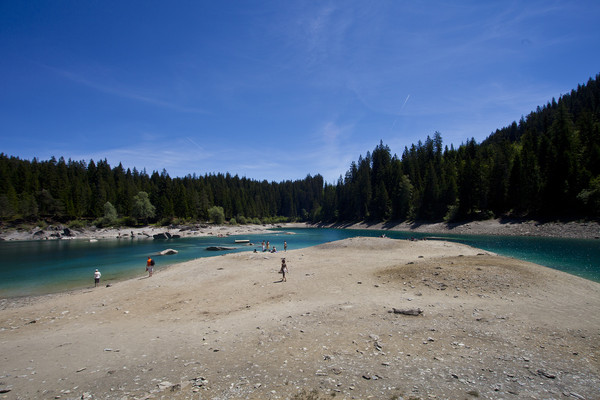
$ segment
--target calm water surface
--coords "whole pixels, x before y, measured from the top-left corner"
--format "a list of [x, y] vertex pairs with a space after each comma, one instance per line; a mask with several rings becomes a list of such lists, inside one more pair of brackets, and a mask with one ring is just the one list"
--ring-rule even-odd
[[[58, 240], [52, 241], [0, 242], [0, 298], [50, 293], [93, 286], [93, 272], [97, 268], [102, 272], [102, 284], [145, 275], [145, 260], [151, 254], [157, 263], [156, 269], [201, 257], [217, 256], [225, 253], [205, 250], [210, 246], [234, 247], [233, 252], [260, 250], [261, 240], [269, 241], [282, 252], [284, 240], [288, 242], [288, 249], [292, 250], [356, 236], [379, 236], [384, 233], [391, 238], [401, 239], [430, 237], [434, 235], [407, 232], [331, 229], [304, 229], [273, 230], [270, 234], [235, 236], [221, 238], [213, 237], [173, 239], [166, 241], [139, 239], [109, 239], [92, 242], [85, 240]], [[536, 263], [600, 282], [600, 240], [595, 240], [494, 236], [434, 234], [440, 237], [504, 255]], [[175, 249], [179, 254], [160, 257], [154, 255], [167, 248]], [[254, 246], [234, 244], [234, 239], [250, 239]]]

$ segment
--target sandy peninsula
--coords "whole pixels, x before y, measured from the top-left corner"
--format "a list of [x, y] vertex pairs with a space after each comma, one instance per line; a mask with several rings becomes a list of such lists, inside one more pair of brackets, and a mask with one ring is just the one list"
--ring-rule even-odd
[[[597, 399], [600, 395], [600, 284], [540, 266], [494, 255], [468, 246], [441, 241], [413, 241], [358, 237], [304, 249], [275, 254], [245, 252], [195, 260], [159, 271], [151, 278], [141, 277], [116, 284], [20, 301], [6, 300], [0, 313], [0, 399], [315, 399], [432, 399]], [[287, 282], [280, 283], [280, 257], [286, 257], [289, 270]]]

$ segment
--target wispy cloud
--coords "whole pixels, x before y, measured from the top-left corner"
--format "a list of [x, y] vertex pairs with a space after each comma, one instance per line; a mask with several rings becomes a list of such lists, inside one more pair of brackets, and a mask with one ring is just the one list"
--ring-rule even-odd
[[207, 114], [207, 111], [201, 108], [184, 106], [179, 104], [162, 100], [157, 98], [142, 94], [134, 89], [127, 88], [122, 85], [112, 83], [103, 82], [91, 79], [83, 75], [67, 70], [47, 67], [61, 76], [71, 81], [93, 89], [103, 93], [148, 104], [154, 106], [168, 109], [184, 113], [192, 113]]
[[334, 143], [338, 137], [343, 135], [343, 134], [351, 129], [350, 125], [343, 126], [339, 126], [339, 125], [332, 121], [327, 121], [320, 129], [320, 135], [326, 143]]

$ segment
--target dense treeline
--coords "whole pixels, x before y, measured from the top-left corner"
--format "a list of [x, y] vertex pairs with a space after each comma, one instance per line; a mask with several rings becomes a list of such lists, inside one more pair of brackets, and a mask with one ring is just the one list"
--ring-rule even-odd
[[0, 153], [0, 219], [6, 221], [33, 221], [41, 219], [106, 221], [133, 224], [140, 222], [170, 223], [175, 219], [193, 221], [213, 219], [209, 212], [218, 208], [225, 219], [240, 222], [267, 222], [277, 220], [305, 220], [329, 222], [372, 220], [446, 220], [485, 218], [506, 214], [542, 218], [577, 217], [597, 218], [600, 214], [600, 84], [598, 75], [572, 92], [552, 101], [509, 126], [498, 130], [478, 145], [473, 138], [457, 148], [444, 146], [440, 132], [405, 149], [399, 158], [382, 142], [364, 157], [360, 157], [336, 183], [325, 183], [320, 175], [295, 181], [276, 182], [258, 181], [227, 174], [188, 175], [182, 178], [171, 178], [165, 170], [151, 174], [123, 168], [121, 164], [112, 168], [105, 160], [85, 162], [52, 158], [48, 161], [24, 160]]
[[480, 144], [471, 139], [456, 149], [452, 146], [443, 148], [441, 135], [437, 132], [422, 142], [405, 149], [401, 157], [391, 155], [390, 149], [382, 143], [351, 166], [345, 176], [340, 178], [336, 185], [326, 185], [320, 218], [327, 221], [372, 220], [435, 220], [476, 219], [509, 214], [518, 217], [550, 218], [573, 217], [595, 218], [600, 216], [600, 85], [599, 76], [558, 99], [554, 100], [507, 127], [496, 131]]
[[126, 224], [136, 224], [136, 197], [141, 192], [145, 193], [155, 211], [138, 219], [167, 223], [176, 218], [181, 220], [204, 221], [209, 220], [209, 210], [214, 206], [222, 207], [225, 219], [235, 218], [240, 222], [264, 222], [283, 215], [289, 219], [308, 219], [311, 211], [318, 206], [322, 198], [323, 178], [319, 175], [302, 180], [277, 183], [261, 182], [227, 174], [213, 174], [202, 176], [191, 175], [181, 178], [171, 178], [165, 170], [148, 175], [145, 171], [125, 170], [121, 164], [113, 168], [105, 160], [85, 162], [51, 158], [47, 161], [25, 160], [0, 154], [0, 217], [5, 220], [26, 220], [51, 219], [63, 221], [74, 220], [100, 220], [107, 215], [107, 201]]

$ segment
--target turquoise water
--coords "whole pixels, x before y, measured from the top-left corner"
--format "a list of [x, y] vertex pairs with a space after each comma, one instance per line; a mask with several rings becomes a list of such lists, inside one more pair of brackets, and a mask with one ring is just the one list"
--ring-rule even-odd
[[[330, 229], [287, 229], [275, 230], [268, 234], [223, 237], [183, 238], [165, 241], [133, 239], [110, 239], [93, 242], [82, 240], [31, 241], [19, 242], [14, 241], [0, 242], [0, 298], [50, 293], [93, 286], [93, 272], [97, 268], [102, 272], [102, 285], [129, 278], [145, 276], [145, 263], [148, 255], [152, 255], [156, 262], [157, 271], [167, 266], [201, 257], [217, 256], [225, 252], [206, 251], [206, 247], [213, 246], [235, 247], [230, 252], [261, 250], [260, 245], [262, 240], [269, 241], [281, 251], [285, 240], [291, 250], [356, 236], [380, 236], [383, 232], [389, 237], [398, 239], [419, 238], [430, 236], [442, 237], [503, 255], [529, 261], [600, 282], [600, 240], [591, 240], [498, 236], [424, 234], [386, 231]], [[153, 256], [166, 248], [176, 249], [179, 254], [166, 256]], [[250, 239], [254, 246], [234, 244], [234, 239]]]

